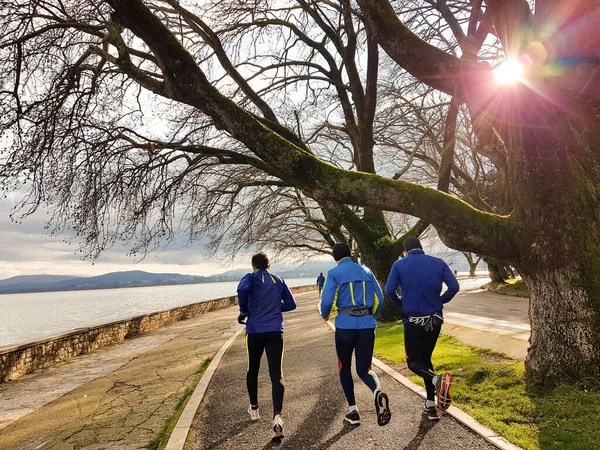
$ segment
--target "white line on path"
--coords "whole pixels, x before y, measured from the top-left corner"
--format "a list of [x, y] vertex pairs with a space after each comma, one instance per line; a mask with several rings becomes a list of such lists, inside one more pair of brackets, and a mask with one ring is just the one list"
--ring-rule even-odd
[[[471, 430], [482, 437], [487, 441], [499, 448], [503, 450], [524, 450], [521, 448], [511, 443], [493, 431], [479, 423], [469, 415], [455, 406], [451, 406], [446, 413]], [[426, 399], [426, 393], [425, 389], [409, 380], [408, 378], [402, 375], [392, 368], [378, 359], [373, 357], [372, 361], [374, 365], [398, 382], [424, 399]], [[326, 321], [327, 325], [335, 332], [335, 325], [330, 321]], [[320, 315], [320, 301], [316, 305]]]

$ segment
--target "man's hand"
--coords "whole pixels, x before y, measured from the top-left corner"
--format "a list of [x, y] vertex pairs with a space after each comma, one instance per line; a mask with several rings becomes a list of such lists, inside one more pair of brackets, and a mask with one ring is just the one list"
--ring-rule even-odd
[[237, 320], [239, 324], [246, 325], [245, 319], [247, 318], [247, 315], [241, 314], [240, 313]]
[[328, 315], [328, 316], [323, 319], [326, 321], [326, 322], [330, 320], [330, 315]]

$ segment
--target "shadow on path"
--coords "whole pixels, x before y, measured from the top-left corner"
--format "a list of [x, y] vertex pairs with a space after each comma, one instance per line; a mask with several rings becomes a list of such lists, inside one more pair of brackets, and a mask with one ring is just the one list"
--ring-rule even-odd
[[423, 440], [427, 434], [439, 421], [435, 420], [429, 420], [426, 415], [422, 415], [421, 421], [416, 435], [408, 444], [403, 450], [416, 450], [420, 447]]
[[[319, 443], [334, 426], [339, 419], [336, 413], [345, 408], [345, 398], [336, 392], [332, 395], [321, 395], [310, 411], [304, 413], [305, 419], [295, 427], [296, 431], [292, 434], [286, 434], [286, 437], [280, 441], [273, 440], [263, 448], [265, 450], [280, 447], [295, 449], [310, 448], [326, 449], [356, 427], [344, 428], [339, 432], [324, 443]], [[310, 386], [312, 391], [326, 393], [331, 391], [331, 379], [323, 377], [317, 385]]]
[[359, 428], [355, 425], [352, 425], [344, 422], [343, 428], [337, 433], [335, 435], [319, 446], [318, 445], [317, 449], [322, 450], [327, 449], [335, 443], [344, 436], [349, 433]]
[[210, 450], [220, 448], [222, 444], [226, 443], [226, 442], [231, 440], [232, 437], [240, 434], [253, 423], [249, 420], [239, 422], [233, 427], [229, 430], [229, 434], [225, 435], [219, 439], [213, 442], [208, 443], [206, 447], [205, 446], [206, 450]]

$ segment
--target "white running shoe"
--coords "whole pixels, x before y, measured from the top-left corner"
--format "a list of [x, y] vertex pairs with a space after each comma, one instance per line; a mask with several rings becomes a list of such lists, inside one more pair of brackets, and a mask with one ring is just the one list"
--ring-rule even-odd
[[248, 408], [248, 412], [250, 415], [252, 421], [255, 421], [260, 419], [259, 409], [252, 409], [252, 408], [251, 404]]
[[284, 437], [283, 422], [282, 417], [278, 414], [274, 417], [273, 422], [274, 439], [280, 439]]

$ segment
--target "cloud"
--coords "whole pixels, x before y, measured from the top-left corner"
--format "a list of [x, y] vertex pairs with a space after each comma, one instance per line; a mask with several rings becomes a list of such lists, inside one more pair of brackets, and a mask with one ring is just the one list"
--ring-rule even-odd
[[188, 244], [187, 236], [176, 236], [176, 240], [163, 251], [150, 253], [141, 262], [127, 255], [128, 247], [116, 246], [104, 252], [95, 261], [83, 260], [77, 244], [68, 244], [63, 236], [50, 236], [44, 228], [47, 216], [44, 210], [40, 210], [19, 223], [13, 223], [8, 216], [18, 200], [17, 194], [10, 194], [8, 198], [0, 200], [0, 279], [27, 274], [54, 274], [90, 276], [114, 271], [141, 270], [152, 272], [173, 272], [206, 276], [225, 271], [248, 266], [245, 254], [235, 259], [223, 254], [216, 258], [199, 243]]

